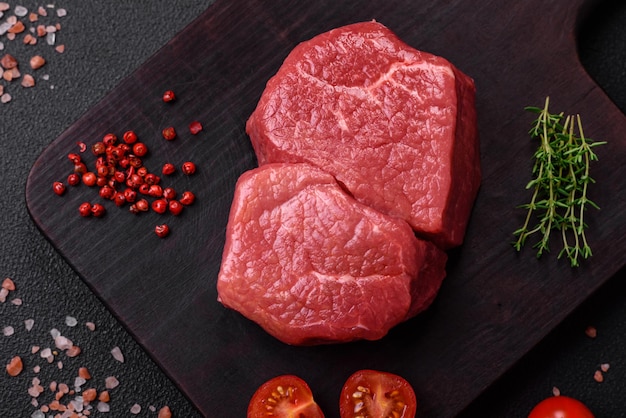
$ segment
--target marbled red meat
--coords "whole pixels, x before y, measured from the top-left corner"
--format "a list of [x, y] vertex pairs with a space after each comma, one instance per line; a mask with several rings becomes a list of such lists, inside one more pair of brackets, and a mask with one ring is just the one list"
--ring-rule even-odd
[[446, 253], [431, 243], [418, 239], [409, 225], [404, 220], [386, 215], [358, 202], [345, 192], [331, 174], [307, 164], [267, 164], [243, 174], [237, 183], [226, 232], [226, 241], [217, 286], [220, 302], [257, 323], [269, 333], [285, 343], [297, 345], [342, 342], [360, 339], [376, 340], [383, 337], [392, 327], [425, 309], [433, 300], [445, 275]]
[[479, 149], [474, 101], [475, 87], [473, 81], [445, 59], [410, 47], [382, 24], [372, 21], [337, 28], [298, 45], [288, 56], [275, 76], [269, 80], [257, 106], [246, 126], [260, 164], [276, 162], [306, 162], [329, 171], [359, 201], [384, 213], [406, 219], [418, 234], [431, 240], [445, 249], [461, 244], [480, 181]]

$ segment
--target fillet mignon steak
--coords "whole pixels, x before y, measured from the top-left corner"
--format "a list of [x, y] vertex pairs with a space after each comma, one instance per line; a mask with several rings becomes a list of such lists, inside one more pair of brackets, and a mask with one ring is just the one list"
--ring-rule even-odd
[[447, 249], [461, 244], [481, 178], [476, 115], [474, 106], [475, 88], [473, 81], [445, 59], [410, 47], [382, 24], [372, 21], [344, 26], [317, 36], [296, 46], [287, 57], [275, 76], [269, 80], [255, 110], [247, 122], [246, 130], [251, 139], [259, 164], [278, 162], [306, 162], [330, 172], [357, 200], [382, 212], [407, 220], [417, 233]]
[[265, 164], [242, 174], [237, 183], [226, 232], [226, 241], [217, 286], [220, 302], [257, 323], [270, 334], [287, 344], [302, 345], [382, 338], [392, 327], [425, 309], [433, 300], [445, 275], [446, 253], [433, 244], [417, 238], [408, 223], [401, 219], [383, 214], [357, 201], [344, 191], [331, 174], [305, 163], [293, 164]]

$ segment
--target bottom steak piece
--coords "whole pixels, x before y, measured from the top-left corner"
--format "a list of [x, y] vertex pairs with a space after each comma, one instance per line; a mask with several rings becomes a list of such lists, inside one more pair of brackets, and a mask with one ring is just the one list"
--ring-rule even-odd
[[270, 334], [287, 344], [302, 345], [381, 339], [395, 325], [414, 316], [428, 307], [436, 295], [445, 276], [446, 253], [430, 242], [418, 239], [406, 221], [383, 214], [357, 201], [344, 190], [331, 174], [304, 163], [277, 163], [264, 165], [242, 174], [237, 183], [226, 232], [226, 241], [217, 284], [219, 302], [258, 324]]

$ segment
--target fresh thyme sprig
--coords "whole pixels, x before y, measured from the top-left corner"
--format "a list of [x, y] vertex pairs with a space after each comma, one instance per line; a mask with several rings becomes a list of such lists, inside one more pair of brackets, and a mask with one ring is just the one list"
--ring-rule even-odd
[[607, 142], [597, 142], [585, 137], [580, 116], [566, 116], [562, 113], [556, 114], [549, 113], [549, 97], [547, 97], [543, 108], [526, 106], [525, 110], [539, 114], [529, 132], [531, 138], [540, 140], [540, 145], [534, 154], [533, 177], [525, 188], [534, 190], [530, 202], [519, 207], [527, 210], [525, 221], [522, 227], [513, 232], [517, 239], [512, 245], [519, 252], [530, 235], [541, 234], [541, 238], [533, 247], [537, 249], [538, 259], [545, 252], [549, 252], [550, 232], [559, 230], [563, 247], [557, 257], [567, 256], [572, 267], [578, 267], [580, 257], [585, 259], [591, 256], [592, 252], [585, 235], [586, 224], [584, 218], [584, 213], [588, 207], [600, 208], [588, 198], [588, 186], [595, 182], [590, 176], [590, 163], [598, 159], [592, 148]]

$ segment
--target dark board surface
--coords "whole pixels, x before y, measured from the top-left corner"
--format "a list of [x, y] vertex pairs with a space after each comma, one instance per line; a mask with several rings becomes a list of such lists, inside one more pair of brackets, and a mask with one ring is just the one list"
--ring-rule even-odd
[[[240, 394], [250, 395], [262, 381], [279, 373], [297, 373], [308, 380], [329, 416], [334, 416], [340, 385], [353, 370], [367, 367], [399, 372], [415, 385], [421, 404], [420, 416], [452, 416], [460, 411], [624, 264], [624, 200], [619, 193], [624, 188], [624, 116], [585, 73], [577, 59], [575, 47], [576, 25], [585, 8], [581, 1], [543, 5], [544, 14], [537, 16], [533, 2], [504, 9], [488, 2], [351, 3], [347, 5], [324, 2], [314, 4], [217, 2], [49, 146], [31, 170], [26, 193], [28, 208], [37, 225], [87, 283], [190, 398], [208, 416], [217, 408], [225, 416], [242, 416], [246, 410]], [[476, 80], [484, 178], [464, 246], [451, 254], [449, 276], [435, 305], [425, 314], [396, 328], [383, 341], [311, 348], [288, 347], [272, 339], [236, 313], [225, 310], [216, 301], [215, 283], [223, 242], [223, 232], [236, 177], [256, 163], [243, 128], [266, 82], [296, 43], [335, 26], [374, 18], [388, 26], [412, 46], [446, 57]], [[602, 223], [591, 213], [593, 259], [577, 271], [550, 258], [535, 260], [530, 250], [517, 255], [508, 244], [523, 215], [514, 208], [527, 199], [524, 189], [534, 144], [527, 139], [529, 117], [520, 109], [529, 104], [540, 104], [550, 94], [555, 109], [581, 112], [590, 136], [610, 142], [599, 154], [602, 164], [594, 167], [598, 183], [593, 195], [602, 208]], [[50, 192], [50, 182], [66, 177], [69, 167], [65, 154], [75, 151], [77, 139], [88, 142], [112, 130], [122, 131], [132, 127], [152, 148], [147, 164], [156, 167], [165, 160], [194, 159], [199, 165], [199, 173], [188, 179], [178, 176], [172, 182], [197, 192], [199, 203], [171, 222], [173, 233], [167, 240], [158, 240], [149, 232], [160, 217], [152, 214], [137, 218], [111, 207], [107, 218], [94, 222], [76, 217], [76, 208], [91, 191], [77, 188], [61, 199]], [[165, 123], [180, 127], [181, 137], [171, 144], [158, 139]], [[192, 119], [202, 120], [206, 128], [197, 138], [183, 133]], [[159, 101], [162, 91], [173, 88], [181, 99], [169, 108]]]

